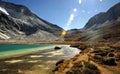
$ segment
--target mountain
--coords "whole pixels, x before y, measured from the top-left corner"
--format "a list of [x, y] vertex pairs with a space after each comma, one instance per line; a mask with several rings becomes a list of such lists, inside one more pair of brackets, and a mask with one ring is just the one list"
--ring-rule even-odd
[[53, 41], [58, 40], [59, 37], [61, 33], [61, 31], [64, 30], [60, 27], [54, 24], [52, 24], [40, 18], [29, 10], [28, 8], [22, 5], [19, 5], [7, 2], [1, 1], [0, 2], [0, 39], [4, 40], [8, 39], [6, 40], [31, 40], [29, 39], [40, 41]]
[[117, 4], [112, 7], [106, 12], [102, 12], [96, 15], [90, 19], [87, 23], [84, 28], [87, 29], [93, 28], [97, 28], [97, 27], [101, 26], [101, 24], [108, 22], [117, 20], [120, 16], [120, 3]]
[[[119, 35], [120, 31], [120, 3], [117, 4], [112, 7], [106, 12], [102, 12], [92, 17], [87, 23], [84, 27], [85, 28], [79, 29], [76, 31], [74, 29], [74, 33], [73, 30], [68, 31], [68, 32], [65, 38], [66, 41], [72, 41], [70, 40], [79, 41], [120, 41], [120, 33]], [[69, 37], [70, 39], [67, 38]]]
[[77, 39], [81, 37], [81, 33], [83, 33], [83, 30], [79, 29], [72, 29], [67, 31], [67, 35], [65, 37], [65, 41], [77, 41], [79, 40]]

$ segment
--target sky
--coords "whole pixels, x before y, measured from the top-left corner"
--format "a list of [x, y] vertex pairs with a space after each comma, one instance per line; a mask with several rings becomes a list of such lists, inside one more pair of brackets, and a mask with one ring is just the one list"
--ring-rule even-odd
[[27, 7], [34, 13], [41, 18], [49, 22], [57, 25], [61, 27], [66, 30], [73, 29], [78, 29], [83, 28], [90, 18], [97, 14], [101, 12], [105, 12], [111, 7], [119, 2], [120, 2], [120, 0], [2, 0], [4, 1], [11, 2], [17, 4], [25, 5]]

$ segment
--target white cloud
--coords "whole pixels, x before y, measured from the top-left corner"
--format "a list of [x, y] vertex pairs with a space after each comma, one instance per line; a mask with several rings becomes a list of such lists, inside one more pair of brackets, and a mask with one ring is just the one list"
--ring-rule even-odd
[[82, 0], [79, 0], [79, 4], [83, 3], [82, 2]]

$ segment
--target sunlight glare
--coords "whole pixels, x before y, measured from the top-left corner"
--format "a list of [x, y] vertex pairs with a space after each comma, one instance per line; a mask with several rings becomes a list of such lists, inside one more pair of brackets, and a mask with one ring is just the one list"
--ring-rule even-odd
[[64, 37], [67, 33], [64, 29], [62, 32], [62, 37]]
[[103, 0], [100, 0], [101, 3]]
[[71, 22], [74, 18], [74, 14], [71, 14], [70, 17]]
[[79, 0], [79, 4], [83, 3], [82, 2], [82, 0]]
[[72, 10], [75, 12], [78, 10], [75, 8]]

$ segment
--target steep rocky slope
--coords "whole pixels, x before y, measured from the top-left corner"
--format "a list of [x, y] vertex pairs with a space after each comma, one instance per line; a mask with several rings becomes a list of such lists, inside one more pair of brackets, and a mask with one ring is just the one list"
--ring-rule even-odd
[[0, 39], [12, 39], [17, 40], [26, 39], [30, 40], [28, 38], [35, 40], [44, 41], [51, 41], [51, 40], [53, 41], [58, 39], [58, 35], [59, 37], [61, 33], [61, 31], [64, 30], [56, 25], [50, 23], [40, 18], [29, 10], [28, 8], [22, 5], [18, 5], [11, 3], [0, 1]]

